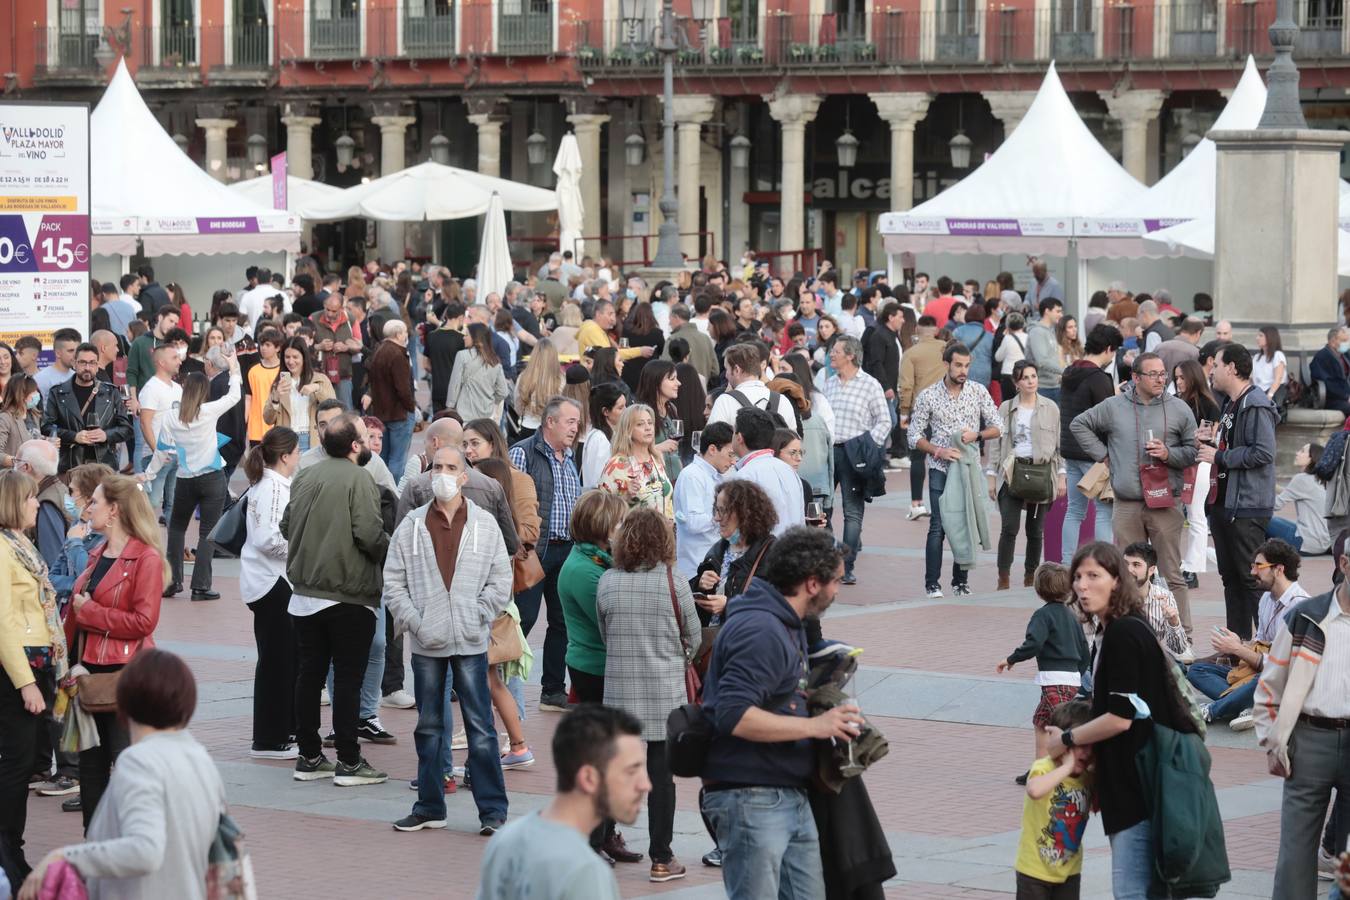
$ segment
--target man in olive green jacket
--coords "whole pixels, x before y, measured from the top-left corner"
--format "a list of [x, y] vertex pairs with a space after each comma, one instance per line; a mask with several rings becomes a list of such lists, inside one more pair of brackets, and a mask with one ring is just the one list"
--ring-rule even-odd
[[[293, 482], [290, 500], [279, 527], [288, 544], [287, 578], [293, 588], [288, 610], [294, 620], [298, 653], [296, 719], [299, 750], [294, 779], [308, 781], [331, 777], [342, 787], [387, 781], [385, 773], [375, 771], [361, 756], [358, 745], [360, 691], [376, 628], [382, 626], [382, 568], [389, 541], [383, 529], [378, 491], [372, 479], [360, 468], [370, 457], [366, 427], [359, 417], [346, 412], [329, 423], [323, 435], [323, 447], [329, 458], [300, 472]], [[331, 661], [333, 669], [332, 720], [337, 756], [336, 766], [324, 756], [319, 731], [319, 697]]]

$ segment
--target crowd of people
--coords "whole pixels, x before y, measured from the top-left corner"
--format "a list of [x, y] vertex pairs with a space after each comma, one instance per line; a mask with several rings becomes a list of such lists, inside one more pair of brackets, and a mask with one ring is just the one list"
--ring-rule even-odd
[[[917, 273], [901, 285], [860, 271], [847, 283], [830, 267], [785, 281], [750, 261], [733, 271], [716, 263], [657, 284], [568, 252], [508, 285], [480, 285], [413, 261], [326, 274], [307, 256], [289, 279], [252, 266], [241, 291], [217, 290], [201, 323], [177, 285], [159, 286], [150, 267], [93, 289], [90, 335], [57, 330], [47, 367], [34, 337], [0, 350], [0, 598], [0, 661], [12, 685], [0, 710], [0, 859], [9, 886], [29, 897], [55, 872], [130, 885], [119, 896], [194, 896], [225, 797], [204, 750], [184, 730], [197, 700], [191, 671], [153, 643], [162, 603], [180, 596], [191, 563], [190, 601], [217, 601], [211, 560], [236, 534], [240, 596], [251, 612], [257, 649], [250, 755], [294, 764], [293, 779], [352, 788], [387, 781], [360, 743], [395, 744], [379, 708], [417, 708], [415, 801], [397, 831], [446, 828], [446, 794], [469, 789], [487, 845], [481, 896], [507, 898], [547, 882], [554, 897], [618, 896], [609, 866], [647, 861], [653, 883], [688, 873], [672, 851], [676, 769], [696, 771], [714, 865], [731, 897], [822, 897], [864, 872], [875, 886], [896, 872], [850, 749], [833, 792], [813, 787], [819, 741], [863, 751], [880, 738], [839, 687], [856, 654], [822, 634], [820, 615], [862, 576], [864, 517], [891, 469], [908, 469], [910, 520], [928, 518], [923, 595], [940, 600], [948, 553], [952, 595], [968, 596], [979, 551], [993, 546], [989, 509], [999, 512], [996, 590], [1011, 590], [1020, 531], [1022, 583], [1045, 601], [999, 671], [1035, 657], [1041, 691], [1018, 871], [1019, 896], [1076, 896], [1082, 828], [1096, 807], [1111, 838], [1115, 896], [1146, 897], [1154, 864], [1147, 788], [1133, 762], [1156, 727], [1189, 736], [1216, 722], [1255, 729], [1286, 789], [1276, 896], [1302, 897], [1347, 842], [1343, 812], [1325, 822], [1331, 787], [1350, 787], [1337, 743], [1350, 723], [1346, 587], [1313, 597], [1297, 584], [1301, 555], [1332, 551], [1339, 573], [1350, 571], [1327, 496], [1345, 446], [1305, 446], [1285, 490], [1277, 491], [1275, 435], [1291, 377], [1276, 328], [1263, 328], [1252, 350], [1232, 340], [1231, 325], [1177, 310], [1166, 291], [1133, 295], [1118, 283], [1093, 297], [1083, 324], [1065, 314], [1062, 287], [1039, 262], [1024, 293], [1006, 271], [984, 285]], [[509, 822], [508, 772], [534, 765], [524, 690], [543, 613], [539, 711], [565, 713], [552, 738], [559, 792], [548, 809]], [[22, 851], [28, 788], [83, 813], [87, 841], [30, 864]], [[1212, 533], [1228, 623], [1210, 637], [1216, 655], [1198, 660], [1188, 593], [1206, 570]], [[153, 854], [116, 838], [139, 815], [172, 823]], [[669, 729], [687, 702], [703, 754], [686, 765]], [[191, 777], [194, 790], [149, 810], [146, 787]], [[647, 796], [646, 853], [630, 848], [618, 826], [633, 822]], [[1327, 347], [1345, 382], [1350, 335], [1334, 330]]]

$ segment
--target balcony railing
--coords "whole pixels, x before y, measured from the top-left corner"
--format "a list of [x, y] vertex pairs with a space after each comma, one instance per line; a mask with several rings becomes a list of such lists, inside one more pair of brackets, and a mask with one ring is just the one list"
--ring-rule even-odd
[[83, 74], [98, 75], [99, 65], [95, 55], [100, 43], [100, 34], [96, 31], [74, 31], [55, 27], [35, 29], [35, 69], [38, 74], [45, 75], [70, 74], [74, 75]]
[[401, 12], [403, 28], [403, 42], [405, 55], [412, 57], [447, 57], [456, 55], [455, 13], [453, 8], [434, 3], [425, 5], [419, 3], [402, 8]]
[[346, 0], [336, 3], [331, 0], [323, 0], [311, 7], [309, 22], [309, 54], [316, 58], [355, 58], [361, 54], [361, 29], [363, 20], [359, 6]]
[[144, 35], [140, 45], [141, 51], [139, 66], [146, 69], [182, 70], [197, 69], [199, 62], [199, 29], [194, 23], [184, 22], [176, 24], [156, 27], [150, 26], [143, 29]]

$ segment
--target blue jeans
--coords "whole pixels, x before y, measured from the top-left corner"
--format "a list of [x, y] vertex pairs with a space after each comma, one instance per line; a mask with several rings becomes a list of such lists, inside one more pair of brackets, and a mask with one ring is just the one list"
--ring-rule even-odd
[[[381, 695], [381, 683], [385, 660], [385, 646], [386, 642], [384, 609], [382, 604], [377, 610], [377, 620], [361, 685], [359, 713], [361, 719], [369, 719], [378, 716]], [[327, 679], [327, 686], [330, 698], [333, 696], [333, 672], [330, 667]]]
[[825, 892], [817, 829], [805, 790], [779, 787], [754, 787], [702, 792], [700, 809], [711, 824], [723, 857], [722, 875], [725, 892], [733, 900], [824, 900]]
[[1115, 900], [1143, 900], [1147, 898], [1153, 867], [1153, 849], [1151, 835], [1151, 822], [1146, 819], [1109, 837], [1112, 856], [1112, 892]]
[[857, 555], [861, 547], [861, 535], [865, 510], [865, 480], [851, 467], [844, 446], [837, 444], [833, 447], [835, 479], [839, 487], [843, 512], [843, 543], [845, 547], [845, 573], [853, 573]]
[[1195, 688], [1213, 701], [1210, 706], [1210, 718], [1216, 722], [1230, 720], [1245, 710], [1252, 708], [1254, 704], [1254, 692], [1259, 679], [1253, 678], [1227, 695], [1221, 696], [1228, 688], [1227, 676], [1229, 668], [1220, 664], [1208, 662], [1196, 662], [1187, 669], [1187, 678]]
[[1296, 522], [1284, 518], [1272, 517], [1269, 521], [1266, 530], [1267, 537], [1283, 540], [1290, 544], [1297, 550], [1301, 550], [1303, 540], [1297, 529]]
[[1038, 394], [1048, 399], [1055, 403], [1059, 403], [1061, 389], [1057, 387], [1052, 388], [1048, 387], [1038, 387]]
[[469, 742], [467, 769], [481, 824], [500, 825], [506, 821], [508, 805], [489, 690], [486, 653], [469, 656], [429, 657], [413, 653], [411, 660], [419, 716], [414, 734], [418, 760], [418, 798], [413, 808], [415, 814], [434, 819], [445, 819], [446, 809], [442, 779], [448, 729], [445, 724], [444, 712], [450, 689], [454, 689], [458, 697]]
[[[948, 472], [929, 468], [929, 504], [930, 524], [927, 536], [925, 559], [925, 589], [931, 589], [940, 585], [944, 535], [940, 507], [940, 500], [944, 491]], [[968, 571], [961, 568], [957, 563], [953, 562], [952, 569], [952, 586], [965, 585], [968, 580]]]
[[385, 423], [385, 432], [380, 455], [387, 465], [396, 482], [402, 478], [412, 438], [415, 419], [415, 413], [410, 413], [402, 420]]
[[310, 433], [308, 428], [302, 428], [297, 432], [298, 444], [299, 450], [303, 453], [310, 449]]
[[566, 625], [557, 591], [558, 574], [573, 546], [572, 542], [550, 541], [539, 555], [545, 578], [539, 584], [516, 595], [522, 630], [527, 637], [538, 619], [541, 603], [546, 608], [547, 630], [544, 644], [541, 695], [550, 695], [565, 692], [567, 634]]
[[144, 471], [148, 458], [147, 449], [138, 420], [133, 416], [133, 443], [131, 453], [131, 458], [136, 474]]
[[[178, 463], [175, 455], [172, 461], [161, 467], [155, 478], [145, 486], [149, 495], [152, 511], [158, 514], [161, 509], [167, 523], [171, 515], [176, 484]], [[143, 473], [152, 455], [147, 454], [141, 461], [137, 471]]]
[[[1089, 461], [1066, 459], [1067, 483], [1067, 507], [1063, 522], [1060, 558], [1067, 567], [1077, 549], [1081, 525], [1086, 517], [1088, 504], [1092, 502], [1076, 486], [1093, 464]], [[1113, 538], [1112, 508], [1109, 503], [1095, 501], [1095, 521], [1094, 536], [1097, 541], [1111, 542]]]
[[345, 408], [350, 411], [352, 410], [352, 382], [350, 378], [345, 378], [340, 380], [333, 385], [337, 399], [343, 403]]

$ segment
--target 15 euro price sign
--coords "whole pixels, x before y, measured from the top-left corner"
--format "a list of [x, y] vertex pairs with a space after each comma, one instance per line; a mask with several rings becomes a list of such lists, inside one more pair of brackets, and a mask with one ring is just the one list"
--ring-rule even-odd
[[86, 337], [89, 333], [91, 240], [90, 211], [89, 110], [86, 104], [0, 102], [0, 339], [11, 345], [22, 335], [35, 335], [49, 351], [55, 330], [73, 327]]

